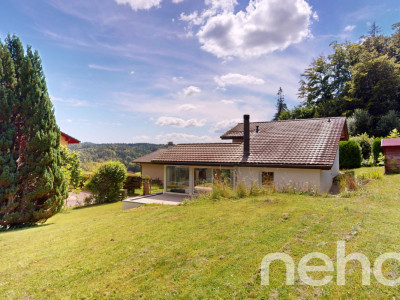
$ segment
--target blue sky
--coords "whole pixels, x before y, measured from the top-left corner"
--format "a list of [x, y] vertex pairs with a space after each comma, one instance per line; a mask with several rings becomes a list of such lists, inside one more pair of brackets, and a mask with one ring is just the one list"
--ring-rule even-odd
[[134, 142], [165, 143], [170, 140], [176, 143], [217, 141], [220, 134], [241, 119], [243, 114], [250, 114], [252, 122], [270, 120], [275, 112], [276, 92], [282, 86], [287, 104], [292, 107], [300, 102], [296, 95], [301, 72], [309, 65], [313, 57], [330, 53], [329, 42], [349, 40], [356, 43], [374, 20], [385, 34], [390, 34], [392, 24], [400, 21], [398, 0], [386, 1], [354, 0], [350, 1], [260, 0], [109, 0], [75, 1], [53, 0], [1, 0], [0, 37], [3, 41], [8, 33], [14, 33], [20, 37], [24, 45], [28, 44], [38, 51], [42, 59], [48, 87], [55, 109], [57, 120], [61, 130], [81, 140], [99, 143]]

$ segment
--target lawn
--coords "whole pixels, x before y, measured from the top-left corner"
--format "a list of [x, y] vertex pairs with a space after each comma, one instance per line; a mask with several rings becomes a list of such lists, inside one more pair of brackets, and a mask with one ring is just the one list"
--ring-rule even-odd
[[[115, 298], [144, 298], [148, 299], [165, 298], [321, 298], [396, 298], [400, 293], [400, 287], [388, 287], [378, 283], [372, 275], [370, 286], [361, 286], [361, 269], [358, 263], [349, 263], [345, 286], [337, 286], [335, 279], [326, 286], [312, 287], [301, 283], [296, 275], [295, 286], [284, 285], [285, 268], [280, 262], [274, 263], [271, 269], [271, 281], [269, 286], [260, 286], [260, 262], [267, 253], [283, 252], [292, 256], [297, 264], [301, 257], [310, 252], [318, 251], [324, 253], [334, 260], [336, 253], [336, 241], [346, 240], [346, 254], [353, 252], [363, 252], [372, 262], [382, 253], [400, 251], [400, 175], [391, 175], [379, 180], [372, 180], [360, 190], [345, 198], [334, 196], [312, 196], [274, 193], [270, 195], [236, 200], [201, 201], [181, 206], [146, 206], [123, 212], [120, 203], [77, 209], [69, 209], [55, 216], [43, 225], [0, 233], [0, 278], [0, 298], [21, 299], [70, 298], [74, 299]], [[397, 278], [400, 274], [400, 263], [391, 260], [385, 267], [385, 274], [390, 278]]]

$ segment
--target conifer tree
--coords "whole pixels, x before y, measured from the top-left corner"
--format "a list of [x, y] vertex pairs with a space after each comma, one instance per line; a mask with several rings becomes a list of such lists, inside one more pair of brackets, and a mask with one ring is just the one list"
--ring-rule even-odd
[[284, 97], [282, 88], [280, 87], [277, 94], [277, 102], [276, 107], [277, 111], [274, 116], [273, 120], [279, 120], [281, 113], [287, 110], [287, 106], [285, 102], [284, 101]]
[[0, 122], [1, 137], [0, 142], [0, 149], [2, 156], [0, 160], [0, 226], [4, 227], [23, 224], [27, 225], [46, 220], [61, 209], [64, 200], [67, 196], [67, 184], [61, 169], [62, 163], [60, 153], [60, 131], [56, 123], [53, 107], [49, 97], [40, 58], [37, 52], [33, 52], [29, 46], [25, 52], [19, 39], [14, 36], [8, 36], [5, 45], [0, 45], [2, 72], [0, 69], [0, 103], [1, 107]]

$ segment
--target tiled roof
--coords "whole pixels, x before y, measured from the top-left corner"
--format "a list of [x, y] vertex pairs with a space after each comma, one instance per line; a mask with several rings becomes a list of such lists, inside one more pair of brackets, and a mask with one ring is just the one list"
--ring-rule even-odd
[[382, 139], [381, 144], [382, 147], [399, 146], [400, 146], [400, 138], [395, 138], [393, 139]]
[[132, 161], [135, 163], [151, 163], [151, 161], [159, 156], [163, 153], [169, 149], [166, 148], [162, 148], [143, 156], [138, 158]]
[[239, 163], [241, 161], [243, 153], [243, 147], [241, 144], [225, 143], [201, 143], [197, 144], [180, 144], [173, 147], [156, 158], [152, 160], [152, 162], [159, 163], [198, 164], [223, 165], [230, 165]]
[[[250, 123], [250, 153], [249, 157], [243, 157], [243, 143], [235, 143], [181, 144], [167, 150], [151, 160], [152, 163], [200, 165], [231, 165], [308, 168], [330, 169], [334, 162], [340, 140], [348, 138], [346, 119], [342, 117], [329, 118], [309, 119]], [[226, 139], [243, 138], [243, 123], [240, 123], [220, 137]], [[256, 134], [256, 125], [260, 130]]]

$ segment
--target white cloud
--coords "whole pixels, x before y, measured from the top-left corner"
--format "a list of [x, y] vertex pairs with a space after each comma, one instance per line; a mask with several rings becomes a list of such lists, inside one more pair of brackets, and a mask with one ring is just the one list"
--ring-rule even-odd
[[150, 140], [152, 138], [150, 137], [145, 135], [141, 135], [139, 136], [135, 136], [131, 139], [135, 142], [145, 142]]
[[162, 0], [114, 0], [117, 4], [122, 5], [128, 5], [135, 11], [143, 9], [143, 10], [147, 10], [152, 8], [153, 7], [160, 7]]
[[182, 104], [184, 105], [180, 105], [178, 108], [179, 111], [190, 111], [195, 110], [199, 107], [198, 106], [190, 104]]
[[70, 119], [66, 119], [67, 124], [68, 123], [71, 123], [73, 121]]
[[228, 85], [261, 85], [265, 83], [263, 79], [255, 77], [251, 75], [245, 75], [234, 73], [228, 73], [228, 74], [220, 76], [221, 77], [214, 77], [215, 82], [221, 87], [224, 87]]
[[173, 78], [172, 76], [172, 80], [176, 83], [177, 83], [183, 80], [183, 77], [181, 76], [178, 77], [174, 76]]
[[84, 106], [90, 106], [89, 102], [85, 100], [71, 99], [65, 99], [52, 96], [50, 96], [51, 100], [54, 101], [64, 103], [71, 106], [75, 107]]
[[221, 100], [222, 103], [227, 104], [232, 104], [236, 102], [232, 100], [231, 100]]
[[133, 70], [131, 71], [130, 72], [131, 75], [135, 74], [135, 71]]
[[182, 2], [185, 0], [172, 0], [173, 3], [177, 4]]
[[345, 32], [349, 32], [353, 31], [356, 27], [355, 25], [349, 25], [345, 27], [344, 30]]
[[172, 117], [167, 117], [163, 116], [165, 117], [159, 117], [156, 122], [156, 126], [157, 125], [164, 127], [170, 126], [174, 127], [183, 128], [200, 127], [204, 126], [206, 121], [205, 119], [199, 120], [195, 119], [191, 119], [185, 120], [180, 118]]
[[215, 137], [205, 136], [199, 136], [190, 134], [180, 133], [172, 132], [174, 133], [160, 134], [158, 135], [154, 138], [158, 141], [162, 143], [166, 143], [170, 141], [172, 141], [176, 144], [180, 143], [184, 143], [203, 142], [201, 143], [208, 142], [221, 142], [220, 138]]
[[88, 67], [92, 69], [102, 70], [102, 71], [119, 72], [123, 70], [120, 68], [116, 68], [112, 67], [104, 66], [93, 64], [89, 64]]
[[213, 128], [213, 132], [218, 133], [223, 133], [230, 129], [243, 120], [239, 119], [232, 119], [230, 120], [224, 120], [216, 123], [214, 127]]
[[201, 89], [195, 86], [190, 86], [186, 88], [185, 87], [182, 91], [182, 94], [185, 96], [189, 96], [196, 93], [200, 93], [201, 91]]
[[237, 2], [229, 0], [206, 0], [205, 2], [208, 7], [200, 14], [194, 12], [188, 15], [181, 14], [180, 20], [189, 22], [188, 31], [192, 31], [192, 26], [200, 26], [196, 35], [202, 45], [202, 49], [215, 55], [215, 56], [225, 58], [234, 56], [239, 57], [252, 57], [273, 52], [277, 50], [283, 50], [292, 44], [300, 42], [310, 36], [310, 27], [312, 18], [317, 19], [317, 14], [313, 12], [310, 5], [304, 0], [250, 0], [246, 10], [235, 13], [234, 8]]

